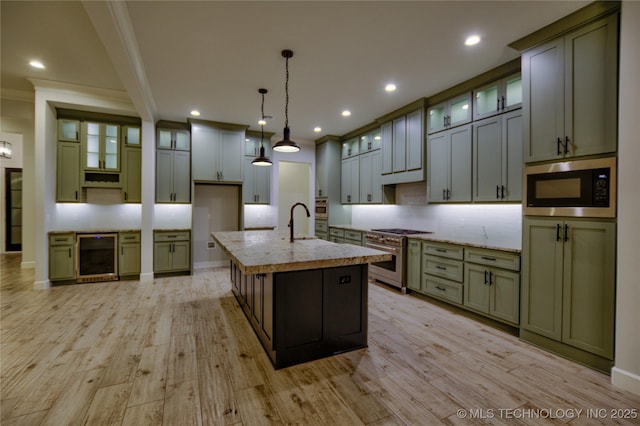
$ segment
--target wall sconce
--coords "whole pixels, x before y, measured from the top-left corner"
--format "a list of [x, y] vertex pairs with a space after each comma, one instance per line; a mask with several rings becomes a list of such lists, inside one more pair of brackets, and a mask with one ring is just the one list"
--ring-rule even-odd
[[0, 141], [0, 157], [8, 159], [12, 157], [12, 146], [10, 142], [4, 141]]

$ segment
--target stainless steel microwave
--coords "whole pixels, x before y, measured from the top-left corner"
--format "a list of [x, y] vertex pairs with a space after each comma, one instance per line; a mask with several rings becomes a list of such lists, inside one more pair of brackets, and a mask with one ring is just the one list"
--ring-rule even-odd
[[524, 215], [551, 216], [588, 217], [600, 217], [611, 218], [616, 217], [616, 157], [611, 157], [603, 158], [571, 161], [529, 166], [525, 167], [524, 192], [525, 197], [523, 211]]

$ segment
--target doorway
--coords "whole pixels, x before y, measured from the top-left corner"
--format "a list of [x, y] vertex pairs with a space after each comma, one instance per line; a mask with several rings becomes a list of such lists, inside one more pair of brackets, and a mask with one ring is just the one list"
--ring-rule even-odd
[[7, 252], [12, 251], [21, 251], [22, 243], [22, 169], [14, 168], [5, 168], [5, 194], [6, 200], [5, 204], [6, 208], [5, 215], [6, 228], [5, 235], [5, 249]]
[[[310, 179], [311, 163], [305, 163], [280, 161], [278, 164], [278, 190], [279, 194], [278, 211], [278, 229], [282, 231], [288, 231], [291, 207], [297, 202], [301, 202], [311, 209], [310, 190]], [[310, 220], [307, 216], [303, 208], [298, 207], [294, 211], [294, 216], [295, 230], [296, 234], [315, 234], [309, 229]]]

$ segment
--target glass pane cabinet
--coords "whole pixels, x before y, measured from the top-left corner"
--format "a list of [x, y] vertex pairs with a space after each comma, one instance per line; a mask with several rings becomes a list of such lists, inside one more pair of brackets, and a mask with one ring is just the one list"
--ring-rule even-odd
[[518, 73], [494, 82], [478, 89], [474, 91], [474, 120], [480, 119], [510, 111], [522, 107], [522, 85], [520, 72]]
[[124, 135], [124, 143], [128, 146], [135, 146], [137, 147], [141, 146], [141, 137], [140, 128], [136, 126], [125, 126], [123, 131]]
[[58, 141], [75, 142], [79, 142], [80, 138], [80, 120], [60, 119], [58, 121]]
[[85, 162], [84, 166], [85, 170], [119, 171], [119, 125], [90, 122], [86, 122], [86, 135]]
[[436, 105], [428, 109], [427, 118], [427, 133], [433, 133], [471, 122], [471, 92], [466, 93]]

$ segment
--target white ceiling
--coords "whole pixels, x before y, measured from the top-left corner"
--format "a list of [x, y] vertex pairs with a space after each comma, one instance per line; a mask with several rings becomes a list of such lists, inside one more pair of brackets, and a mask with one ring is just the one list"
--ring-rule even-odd
[[[517, 57], [519, 53], [508, 47], [510, 43], [588, 4], [583, 1], [271, 1], [131, 1], [108, 4], [96, 1], [1, 1], [1, 79], [3, 98], [34, 91], [28, 77], [127, 91], [142, 117], [185, 122], [192, 108], [202, 111], [200, 119], [245, 124], [258, 131], [261, 86], [269, 90], [265, 98], [265, 114], [272, 115], [264, 130], [281, 134], [284, 123], [285, 61], [280, 52], [285, 48], [295, 51], [289, 62], [289, 122], [293, 139], [312, 140], [326, 134], [340, 135], [367, 124], [381, 116], [422, 97], [428, 97]], [[464, 38], [471, 33], [481, 34], [483, 41], [472, 49], [463, 45]], [[29, 68], [28, 60], [36, 58], [44, 62], [46, 70]], [[390, 95], [382, 90], [385, 82], [396, 82], [398, 90]], [[344, 118], [340, 114], [343, 109], [351, 109], [352, 117]], [[312, 132], [315, 125], [323, 128], [320, 134]]]

